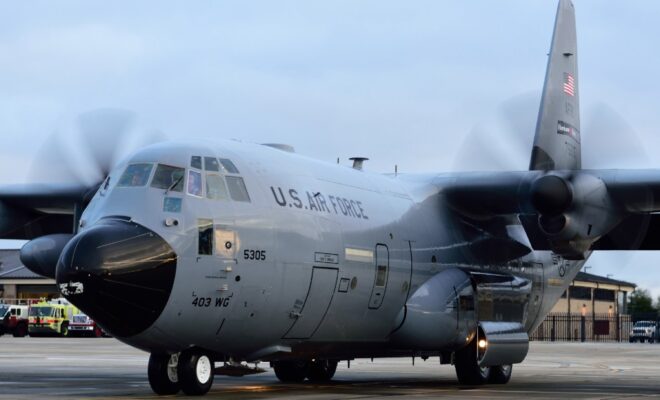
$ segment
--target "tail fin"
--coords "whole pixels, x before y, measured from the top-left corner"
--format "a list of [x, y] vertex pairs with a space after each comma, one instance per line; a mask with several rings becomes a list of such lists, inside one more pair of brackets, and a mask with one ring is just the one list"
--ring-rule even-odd
[[564, 169], [573, 170], [581, 168], [579, 101], [577, 59], [577, 48], [575, 14], [574, 7], [571, 0], [560, 0], [558, 7], [544, 85], [530, 164], [530, 170], [545, 170]]

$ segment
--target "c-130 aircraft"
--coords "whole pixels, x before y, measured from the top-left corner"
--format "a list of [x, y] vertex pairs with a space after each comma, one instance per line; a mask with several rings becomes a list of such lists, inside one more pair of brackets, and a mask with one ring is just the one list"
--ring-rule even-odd
[[243, 362], [270, 361], [278, 379], [285, 382], [331, 381], [339, 361], [373, 357], [439, 357], [442, 364], [454, 364], [460, 384], [507, 384], [514, 364], [522, 362], [528, 351], [528, 336], [541, 322], [594, 250], [657, 250], [660, 203], [660, 170], [582, 170], [581, 163], [578, 73], [574, 5], [568, 0], [559, 1], [529, 170], [517, 172], [382, 175], [362, 170], [360, 159], [350, 168], [305, 158], [284, 145], [262, 145], [228, 141], [155, 144], [144, 148], [114, 167], [102, 182], [94, 185], [34, 184], [0, 187], [0, 238], [29, 239], [20, 256], [29, 269], [55, 279], [62, 294], [121, 341], [150, 353], [147, 377], [155, 394], [207, 394], [216, 374], [245, 374], [259, 372]]

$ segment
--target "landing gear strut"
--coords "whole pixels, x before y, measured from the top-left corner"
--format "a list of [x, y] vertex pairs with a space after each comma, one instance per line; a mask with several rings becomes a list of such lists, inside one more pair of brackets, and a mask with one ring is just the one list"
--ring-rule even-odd
[[482, 385], [487, 383], [500, 384], [506, 384], [510, 379], [512, 371], [512, 365], [506, 365], [486, 367], [479, 366], [477, 340], [476, 336], [469, 345], [462, 349], [458, 350], [455, 354], [455, 367], [457, 376], [460, 383], [464, 385]]

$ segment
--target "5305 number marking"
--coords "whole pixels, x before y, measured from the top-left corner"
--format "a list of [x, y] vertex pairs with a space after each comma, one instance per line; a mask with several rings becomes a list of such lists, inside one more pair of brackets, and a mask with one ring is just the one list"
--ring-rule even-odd
[[243, 253], [244, 259], [247, 260], [265, 261], [266, 259], [266, 252], [265, 250], [261, 250], [245, 249]]

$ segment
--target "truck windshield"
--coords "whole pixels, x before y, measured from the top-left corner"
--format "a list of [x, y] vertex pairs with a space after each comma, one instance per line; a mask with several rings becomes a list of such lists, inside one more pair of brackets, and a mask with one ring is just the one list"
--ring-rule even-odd
[[29, 316], [36, 317], [40, 317], [51, 316], [52, 311], [52, 307], [45, 307], [39, 306], [41, 307], [31, 307], [29, 310]]
[[4, 317], [9, 309], [9, 306], [5, 305], [0, 305], [0, 319], [4, 318]]

